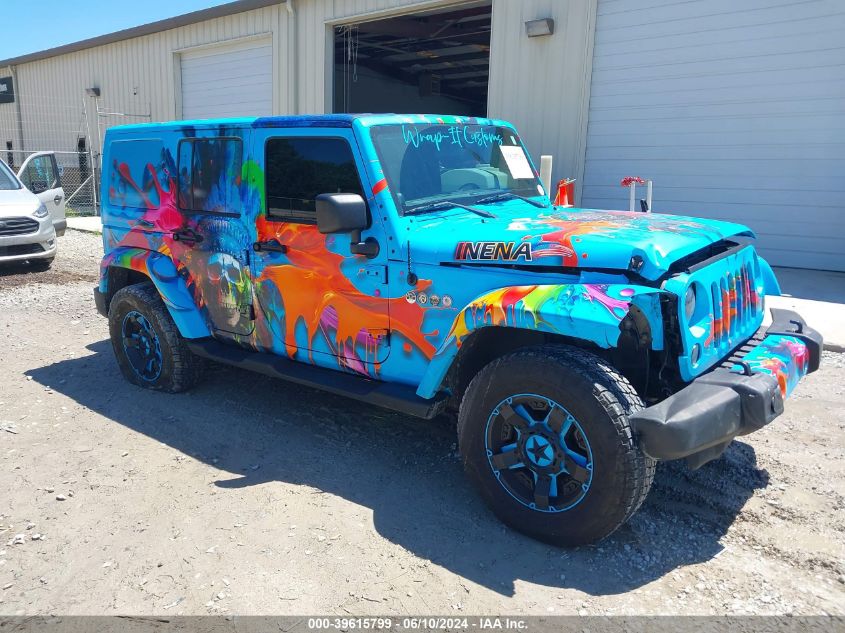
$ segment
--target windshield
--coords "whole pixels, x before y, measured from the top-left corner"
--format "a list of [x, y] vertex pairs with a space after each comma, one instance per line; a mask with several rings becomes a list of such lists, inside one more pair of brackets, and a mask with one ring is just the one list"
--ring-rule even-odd
[[12, 172], [3, 161], [0, 161], [0, 190], [16, 190], [20, 188], [20, 185]]
[[541, 196], [545, 193], [539, 182], [518, 136], [511, 128], [491, 125], [403, 124], [372, 127], [371, 135], [391, 193], [401, 212], [411, 212], [414, 208], [440, 201], [460, 201], [465, 204], [498, 194], [510, 194], [523, 197]]

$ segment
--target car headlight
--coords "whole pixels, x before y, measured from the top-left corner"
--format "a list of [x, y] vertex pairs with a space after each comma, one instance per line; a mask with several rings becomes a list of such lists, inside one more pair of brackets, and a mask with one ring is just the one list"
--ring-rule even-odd
[[696, 306], [696, 297], [695, 286], [691, 285], [686, 292], [684, 301], [686, 321], [689, 322], [695, 312]]
[[48, 216], [49, 212], [44, 203], [40, 203], [33, 213], [33, 216], [40, 219]]

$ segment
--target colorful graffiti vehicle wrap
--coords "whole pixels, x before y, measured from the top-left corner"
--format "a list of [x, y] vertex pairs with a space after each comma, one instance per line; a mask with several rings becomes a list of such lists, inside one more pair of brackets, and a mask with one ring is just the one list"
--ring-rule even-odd
[[[433, 358], [418, 390], [419, 395], [429, 397], [435, 393], [446, 370], [450, 366], [463, 343], [472, 332], [484, 327], [504, 327], [545, 332], [571, 337], [578, 337], [599, 347], [614, 347], [619, 336], [619, 324], [627, 316], [632, 305], [636, 305], [643, 310], [655, 330], [659, 332], [660, 314], [657, 292], [652, 288], [620, 284], [577, 284], [507, 287], [490, 292], [476, 298], [457, 314], [444, 341]], [[657, 340], [654, 346], [660, 348], [663, 341]]]
[[[810, 361], [808, 348], [805, 342], [793, 336], [773, 335], [767, 337], [751, 352], [742, 359], [753, 373], [760, 372], [776, 377], [783, 399], [790, 395], [800, 380], [809, 370]], [[742, 373], [746, 368], [734, 364], [732, 371]]]
[[[471, 391], [469, 371], [487, 371], [495, 359], [532, 346], [549, 349], [547, 376], [591, 366], [590, 380], [627, 381], [647, 406], [636, 414], [633, 400], [626, 405], [634, 431], [624, 442], [640, 437], [656, 459], [716, 454], [732, 437], [769, 421], [771, 411], [744, 421], [746, 406], [734, 416], [736, 429], [712, 424], [713, 410], [676, 423], [676, 412], [715, 376], [740, 395], [755, 390], [756, 403], [787, 397], [803, 376], [817, 367], [820, 338], [795, 315], [783, 316], [780, 329], [760, 337], [765, 295], [780, 291], [769, 266], [754, 250], [752, 231], [736, 223], [661, 214], [553, 207], [515, 128], [505, 121], [433, 115], [326, 115], [235, 119], [122, 126], [107, 130], [103, 158], [103, 257], [95, 300], [123, 341], [114, 350], [154, 366], [133, 369], [150, 385], [166, 378], [170, 361], [155, 329], [163, 326], [137, 303], [122, 316], [110, 308], [121, 291], [134, 284], [152, 282], [185, 346], [194, 354], [296, 380], [295, 371], [309, 372], [299, 381], [430, 418]], [[520, 508], [546, 515], [590, 511], [592, 490], [601, 489], [605, 456], [591, 418], [596, 408], [583, 408], [566, 393], [544, 393], [527, 383], [516, 393], [503, 386], [488, 410], [474, 413], [480, 424], [481, 468]], [[580, 348], [581, 362], [560, 360], [563, 347]], [[729, 369], [719, 367], [741, 350], [745, 356]], [[143, 291], [160, 307], [152, 287]]]
[[[666, 274], [672, 262], [724, 237], [752, 235], [747, 228], [722, 222], [661, 215], [547, 208], [525, 216], [527, 206], [516, 199], [496, 204], [497, 217], [480, 222], [470, 214], [452, 217], [401, 216], [369, 132], [387, 124], [400, 127], [406, 143], [437, 146], [439, 151], [455, 140], [495, 145], [494, 135], [483, 136], [487, 125], [512, 131], [506, 122], [452, 117], [339, 116], [322, 118], [292, 117], [229, 121], [224, 124], [168, 124], [159, 126], [157, 139], [144, 127], [144, 140], [137, 140], [138, 127], [116, 128], [109, 144], [102, 292], [107, 292], [107, 269], [116, 265], [149, 275], [177, 317], [185, 335], [194, 339], [210, 335], [298, 360], [410, 383], [433, 380], [429, 365], [433, 358], [449, 357], [465, 335], [479, 327], [490, 325], [547, 330], [613, 346], [615, 329], [633, 298], [657, 292], [652, 288], [637, 288], [621, 276], [613, 283], [590, 283], [588, 270], [625, 271], [633, 261], [642, 261], [637, 275], [646, 281]], [[358, 261], [338, 236], [321, 234], [314, 223], [280, 222], [268, 217], [263, 149], [266, 139], [289, 131], [305, 135], [342, 129], [350, 141], [369, 206], [385, 210], [375, 214], [370, 232], [378, 239], [397, 239], [389, 257], [374, 262]], [[486, 284], [467, 282], [465, 272], [438, 265], [450, 261], [481, 262], [509, 261], [540, 268], [559, 267], [564, 283], [523, 284], [537, 275], [508, 273], [515, 283], [500, 290], [502, 275]], [[402, 281], [407, 256], [434, 271], [410, 287]], [[286, 245], [286, 252], [270, 258], [252, 254], [253, 244], [271, 241]], [[427, 293], [447, 295], [449, 306], [406, 301], [409, 289], [425, 298]], [[448, 130], [438, 137], [420, 135], [420, 128], [436, 123]], [[378, 275], [377, 268], [391, 269], [398, 259], [397, 274]], [[753, 291], [763, 292], [759, 275]], [[578, 316], [586, 309], [593, 313], [588, 319]], [[459, 239], [472, 231], [473, 240]], [[203, 186], [191, 189], [194, 178]]]

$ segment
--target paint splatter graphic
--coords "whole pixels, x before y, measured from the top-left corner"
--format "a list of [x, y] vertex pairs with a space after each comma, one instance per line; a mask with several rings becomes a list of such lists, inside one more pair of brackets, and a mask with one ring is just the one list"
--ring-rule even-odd
[[[782, 395], [785, 398], [789, 396], [802, 377], [807, 373], [809, 366], [809, 352], [806, 344], [796, 337], [781, 335], [772, 335], [765, 338], [762, 342], [743, 358], [753, 372], [760, 372], [768, 374], [776, 378]], [[734, 365], [731, 370], [738, 373], [743, 373], [744, 369], [739, 365]]]
[[[101, 290], [106, 290], [110, 265], [138, 271], [154, 280], [185, 337], [213, 336], [245, 347], [371, 377], [420, 385], [420, 393], [437, 390], [450, 360], [470, 334], [481, 327], [523, 328], [575, 338], [606, 348], [616, 344], [620, 324], [634, 305], [648, 315], [654, 330], [662, 328], [658, 288], [628, 283], [623, 275], [634, 252], [643, 254], [653, 279], [665, 274], [672, 259], [746, 230], [738, 225], [655, 214], [550, 209], [542, 211], [516, 200], [490, 207], [493, 217], [454, 213], [445, 218], [406, 218], [395, 210], [390, 181], [375, 153], [368, 129], [385, 119], [374, 116], [334, 120], [332, 124], [358, 135], [361, 156], [358, 167], [383, 255], [374, 260], [350, 256], [348, 235], [326, 236], [313, 224], [268, 219], [265, 185], [266, 156], [249, 156], [249, 149], [271, 134], [285, 135], [283, 128], [331, 128], [326, 121], [291, 116], [256, 120], [250, 125], [197, 130], [169, 124], [158, 128], [164, 140], [109, 144], [107, 202], [103, 208], [106, 254], [101, 267]], [[736, 323], [745, 306], [761, 306], [762, 300], [750, 275], [727, 280], [717, 296], [726, 310], [705, 316], [708, 346]], [[757, 362], [790, 389], [796, 381], [779, 348]], [[394, 124], [434, 121], [475, 125], [475, 119], [405, 115], [388, 118]], [[274, 242], [285, 247], [277, 252], [254, 250], [256, 244]], [[486, 273], [462, 265], [484, 266]], [[480, 255], [470, 257], [477, 243]], [[593, 275], [595, 269], [614, 273]], [[562, 274], [560, 284], [551, 275]]]

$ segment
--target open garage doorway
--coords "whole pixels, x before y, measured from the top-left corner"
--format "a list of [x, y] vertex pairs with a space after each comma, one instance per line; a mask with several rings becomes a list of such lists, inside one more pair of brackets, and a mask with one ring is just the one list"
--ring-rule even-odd
[[440, 113], [468, 116], [486, 116], [489, 72], [491, 16], [491, 1], [471, 3], [384, 19], [340, 26], [335, 29], [334, 112]]

